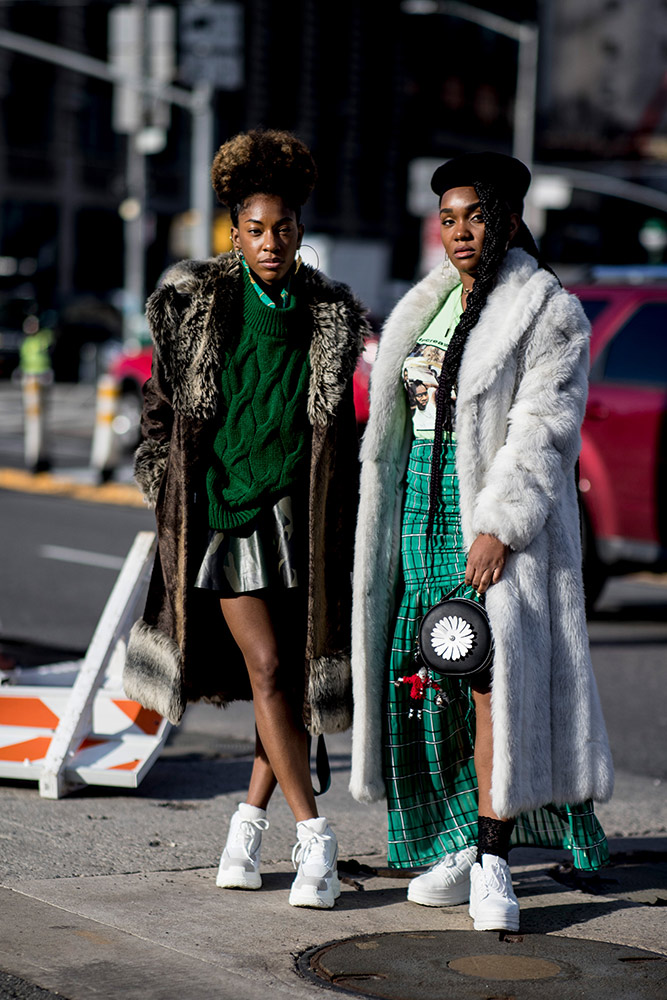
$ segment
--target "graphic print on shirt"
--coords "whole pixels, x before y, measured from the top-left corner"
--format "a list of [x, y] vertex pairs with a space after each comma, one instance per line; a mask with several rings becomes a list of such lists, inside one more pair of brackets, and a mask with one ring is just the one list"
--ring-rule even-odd
[[405, 361], [403, 371], [403, 381], [406, 389], [416, 438], [432, 438], [434, 433], [436, 409], [435, 396], [445, 354], [445, 350], [431, 344], [418, 344]]
[[[462, 285], [458, 282], [447, 296], [441, 307], [418, 339], [416, 346], [404, 362], [402, 377], [407, 394], [408, 403], [412, 417], [415, 437], [432, 440], [434, 436], [436, 409], [435, 397], [446, 351], [463, 312], [461, 292]], [[452, 391], [452, 399], [456, 398], [455, 391]]]

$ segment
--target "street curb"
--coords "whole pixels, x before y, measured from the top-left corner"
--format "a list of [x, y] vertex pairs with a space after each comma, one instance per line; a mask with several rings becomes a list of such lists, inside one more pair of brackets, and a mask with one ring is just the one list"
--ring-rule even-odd
[[98, 485], [78, 482], [71, 478], [58, 476], [50, 473], [31, 473], [25, 470], [10, 468], [0, 468], [0, 489], [44, 495], [61, 496], [84, 501], [112, 504], [145, 509], [145, 505], [141, 494], [136, 486], [132, 484], [109, 482]]

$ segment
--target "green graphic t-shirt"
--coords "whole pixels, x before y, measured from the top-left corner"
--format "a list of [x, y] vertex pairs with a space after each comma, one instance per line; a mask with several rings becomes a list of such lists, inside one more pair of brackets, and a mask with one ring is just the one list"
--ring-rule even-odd
[[463, 311], [461, 298], [462, 284], [458, 283], [451, 291], [439, 311], [419, 338], [416, 347], [406, 359], [403, 368], [403, 379], [412, 416], [415, 437], [422, 439], [433, 439], [436, 413], [435, 396], [446, 350]]

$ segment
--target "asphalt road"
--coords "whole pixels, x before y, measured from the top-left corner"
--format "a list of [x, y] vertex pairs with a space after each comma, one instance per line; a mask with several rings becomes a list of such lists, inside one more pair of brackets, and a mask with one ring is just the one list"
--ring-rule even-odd
[[71, 651], [85, 651], [123, 561], [138, 530], [153, 530], [153, 515], [147, 510], [76, 501], [65, 498], [1, 491], [0, 496], [0, 550], [2, 554], [2, 581], [0, 585], [0, 639]]
[[662, 780], [667, 794], [667, 576], [653, 577], [645, 576], [612, 578], [607, 584], [589, 621], [592, 658], [613, 751], [616, 769]]

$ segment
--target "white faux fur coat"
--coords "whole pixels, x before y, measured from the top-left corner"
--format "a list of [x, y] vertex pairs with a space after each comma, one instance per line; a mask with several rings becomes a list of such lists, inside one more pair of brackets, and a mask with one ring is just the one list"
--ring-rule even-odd
[[[578, 510], [574, 472], [587, 393], [589, 326], [579, 302], [525, 252], [517, 248], [508, 252], [496, 285], [466, 345], [459, 372], [456, 413], [457, 459], [463, 536], [468, 549], [479, 533], [491, 533], [512, 548], [501, 580], [487, 591], [486, 604], [495, 638], [492, 708], [494, 739], [492, 802], [497, 815], [509, 817], [544, 805], [608, 800], [613, 789], [613, 767], [590, 659], [583, 598]], [[396, 305], [385, 326], [372, 375], [370, 417], [362, 446], [361, 494], [355, 559], [352, 654], [354, 709], [351, 792], [361, 802], [384, 797], [381, 752], [386, 676], [400, 564], [400, 532], [405, 472], [413, 433], [401, 375], [405, 359], [457, 280], [456, 273], [444, 277], [438, 267], [418, 284]]]

